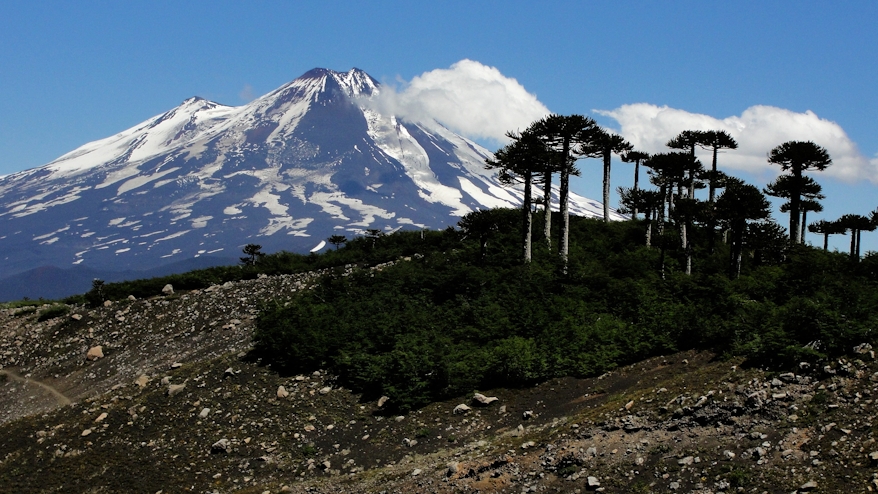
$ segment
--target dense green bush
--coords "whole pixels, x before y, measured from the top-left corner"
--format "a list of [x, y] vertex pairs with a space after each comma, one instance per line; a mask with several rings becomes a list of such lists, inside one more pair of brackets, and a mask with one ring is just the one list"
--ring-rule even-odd
[[337, 373], [345, 383], [370, 397], [386, 394], [397, 409], [415, 408], [430, 401], [495, 386], [520, 386], [562, 375], [591, 376], [649, 356], [691, 348], [712, 349], [723, 355], [745, 355], [757, 364], [779, 366], [849, 351], [853, 345], [874, 339], [872, 329], [878, 321], [878, 291], [868, 255], [862, 267], [854, 268], [846, 256], [804, 247], [787, 252], [784, 264], [758, 259], [746, 261], [740, 279], [726, 277], [728, 248], [720, 243], [713, 255], [699, 245], [695, 273], [688, 277], [677, 268], [682, 253], [668, 245], [665, 279], [658, 274], [659, 251], [644, 247], [644, 228], [640, 222], [605, 222], [572, 217], [569, 273], [563, 276], [556, 258], [540, 240], [534, 242], [534, 261], [524, 266], [518, 259], [517, 211], [494, 210], [469, 223], [463, 231], [411, 232], [351, 241], [342, 249], [307, 259], [311, 267], [346, 264], [368, 265], [417, 253], [422, 255], [379, 271], [360, 270], [349, 276], [327, 275], [316, 287], [289, 300], [269, 302], [257, 322], [255, 354], [288, 373], [325, 368]]

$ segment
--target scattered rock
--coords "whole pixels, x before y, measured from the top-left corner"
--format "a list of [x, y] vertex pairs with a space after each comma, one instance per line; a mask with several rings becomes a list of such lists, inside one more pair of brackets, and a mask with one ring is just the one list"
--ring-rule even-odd
[[209, 414], [211, 410], [210, 408], [203, 408], [199, 414], [199, 418], [203, 419], [208, 417]]
[[181, 384], [170, 384], [168, 387], [167, 394], [169, 397], [178, 394], [183, 391], [186, 385], [185, 383]]
[[600, 487], [600, 483], [598, 478], [593, 476], [589, 476], [588, 475], [586, 484], [588, 488], [593, 489]]
[[92, 429], [86, 429], [82, 431], [81, 436], [81, 437], [85, 437], [91, 434], [92, 433]]
[[107, 418], [108, 414], [106, 412], [102, 412], [94, 421], [94, 423], [100, 423]]
[[817, 482], [812, 480], [806, 483], [799, 487], [800, 492], [801, 491], [809, 491], [817, 488], [818, 486]]
[[458, 404], [453, 410], [453, 414], [457, 415], [460, 414], [465, 414], [471, 410], [471, 408], [465, 404]]
[[88, 350], [86, 358], [90, 361], [94, 361], [104, 357], [101, 345], [92, 347]]
[[385, 396], [381, 396], [378, 401], [376, 405], [380, 408], [384, 406], [389, 399], [389, 397]]
[[130, 301], [135, 301], [137, 300], [135, 296], [134, 295], [130, 295], [126, 298]]
[[70, 316], [72, 320], [78, 321], [82, 319], [83, 317], [81, 314], [75, 313]]
[[488, 397], [480, 393], [475, 393], [473, 396], [473, 401], [481, 405], [488, 405], [496, 401], [499, 401], [499, 398], [495, 397]]
[[319, 390], [319, 392], [321, 395], [325, 395], [329, 393], [332, 389], [332, 387], [330, 386], [325, 386]]
[[413, 476], [417, 476], [421, 474], [422, 472], [423, 471], [419, 468], [417, 468], [413, 470], [411, 475]]
[[177, 369], [183, 366], [183, 364], [179, 362], [175, 362], [171, 364], [170, 368], [173, 369]]
[[277, 392], [276, 394], [279, 399], [287, 398], [288, 397], [290, 393], [286, 390], [284, 386], [282, 386], [282, 385], [278, 387]]
[[171, 295], [175, 292], [174, 291], [172, 284], [167, 284], [163, 287], [162, 292], [162, 294], [166, 296]]
[[230, 450], [230, 443], [228, 439], [223, 438], [215, 442], [211, 447], [211, 454], [224, 453], [228, 453]]
[[524, 420], [528, 420], [534, 417], [534, 412], [531, 410], [527, 410], [523, 412], [522, 417]]
[[870, 352], [873, 348], [871, 344], [867, 343], [863, 343], [859, 345], [858, 345], [853, 348], [853, 351], [858, 354], [866, 354]]

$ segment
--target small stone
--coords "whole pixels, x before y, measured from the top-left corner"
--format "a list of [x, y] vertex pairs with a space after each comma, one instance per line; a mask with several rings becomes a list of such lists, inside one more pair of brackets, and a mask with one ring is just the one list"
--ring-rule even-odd
[[108, 413], [104, 412], [105, 413], [101, 413], [94, 421], [94, 423], [99, 423], [106, 419], [108, 415]]
[[523, 412], [522, 417], [524, 420], [528, 420], [534, 417], [534, 412], [531, 410], [527, 410]]
[[167, 394], [169, 397], [178, 394], [183, 391], [183, 390], [186, 386], [184, 382], [183, 384], [170, 384], [168, 387]]
[[103, 302], [103, 306], [106, 307], [110, 307], [114, 304], [113, 303], [111, 300], [107, 300]]
[[201, 419], [207, 418], [211, 410], [210, 408], [203, 408], [199, 414], [199, 418], [203, 418]]
[[803, 491], [807, 491], [812, 490], [817, 488], [818, 486], [817, 482], [812, 480], [806, 483], [799, 487], [799, 490]]
[[166, 296], [171, 295], [175, 292], [174, 291], [172, 284], [167, 284], [163, 287], [162, 292], [162, 294]]
[[460, 414], [465, 414], [471, 410], [471, 408], [465, 404], [458, 404], [453, 410], [453, 414], [457, 415]]
[[304, 430], [307, 432], [311, 432], [315, 430], [315, 426], [308, 424], [309, 425], [304, 426]]
[[177, 369], [183, 366], [183, 364], [178, 362], [175, 362], [170, 365], [171, 369]]
[[413, 470], [411, 475], [413, 476], [417, 476], [421, 474], [422, 472], [422, 470], [418, 468], [417, 468]]
[[92, 429], [86, 429], [82, 431], [81, 436], [81, 437], [85, 437], [91, 434], [92, 433]]
[[332, 389], [332, 387], [330, 386], [325, 386], [319, 390], [319, 392], [321, 395], [325, 395], [329, 393]]
[[687, 466], [692, 465], [694, 462], [694, 457], [692, 456], [688, 456], [678, 460], [678, 464], [680, 465]]
[[726, 459], [729, 460], [733, 460], [736, 456], [737, 455], [733, 452], [729, 450], [725, 450], [723, 454]]
[[80, 314], [76, 313], [74, 314], [70, 315], [71, 319], [78, 321], [82, 319], [84, 317]]
[[630, 410], [633, 406], [635, 402], [632, 400], [627, 403], [626, 404], [624, 408], [627, 410]]
[[406, 417], [401, 415], [396, 417], [393, 419], [397, 422], [402, 422], [405, 418]]
[[587, 479], [587, 483], [586, 483], [589, 488], [595, 488], [600, 487], [600, 483], [598, 478], [593, 476], [588, 476]]
[[135, 296], [134, 295], [130, 295], [126, 298], [130, 301], [135, 301], [137, 300]]
[[94, 361], [104, 357], [101, 345], [92, 347], [88, 350], [86, 358], [90, 361]]
[[499, 398], [495, 397], [488, 397], [480, 393], [475, 393], [473, 397], [473, 401], [481, 405], [488, 405], [496, 401], [499, 401]]
[[389, 399], [389, 397], [385, 396], [381, 396], [378, 401], [376, 405], [380, 408], [384, 406]]
[[278, 387], [277, 392], [276, 394], [279, 399], [282, 399], [288, 397], [290, 393], [286, 390], [284, 386], [282, 386], [282, 385]]
[[142, 375], [141, 375], [134, 381], [136, 385], [137, 385], [142, 388], [146, 386], [150, 380], [148, 376], [144, 374]]
[[222, 438], [216, 442], [211, 446], [211, 453], [215, 454], [218, 453], [229, 453], [229, 439]]

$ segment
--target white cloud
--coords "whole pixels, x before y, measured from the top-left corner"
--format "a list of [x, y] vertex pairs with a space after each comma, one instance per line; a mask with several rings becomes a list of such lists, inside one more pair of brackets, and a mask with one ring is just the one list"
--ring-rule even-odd
[[454, 131], [474, 139], [488, 139], [499, 142], [505, 142], [505, 133], [510, 130], [523, 129], [532, 122], [550, 113], [548, 109], [532, 94], [513, 78], [506, 77], [497, 69], [465, 58], [446, 69], [438, 69], [426, 72], [397, 88], [382, 86], [380, 94], [370, 102], [379, 112], [396, 115], [419, 122], [429, 123], [433, 118]]
[[[812, 141], [827, 149], [834, 163], [820, 174], [851, 182], [865, 180], [878, 184], [878, 157], [870, 159], [862, 155], [855, 144], [837, 123], [821, 118], [811, 111], [800, 113], [776, 107], [758, 105], [746, 109], [741, 115], [720, 119], [707, 115], [692, 113], [683, 110], [643, 103], [622, 106], [613, 110], [594, 110], [599, 114], [614, 118], [621, 127], [620, 133], [638, 149], [652, 153], [670, 151], [664, 144], [682, 130], [725, 130], [738, 141], [739, 149], [724, 152], [719, 161], [720, 168], [733, 169], [762, 174], [766, 173], [777, 174], [781, 169], [767, 162], [768, 151], [787, 141]], [[709, 164], [709, 153], [701, 155], [704, 164]]]

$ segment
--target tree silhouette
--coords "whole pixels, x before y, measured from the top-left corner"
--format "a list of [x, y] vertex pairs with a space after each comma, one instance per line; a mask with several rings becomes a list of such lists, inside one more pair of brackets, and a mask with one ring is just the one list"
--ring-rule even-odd
[[339, 246], [342, 244], [346, 243], [348, 240], [345, 236], [341, 235], [332, 235], [327, 239], [328, 243], [335, 245], [336, 250], [338, 250]]
[[769, 154], [768, 163], [780, 165], [783, 171], [788, 171], [791, 178], [787, 190], [789, 195], [790, 229], [789, 234], [791, 242], [795, 244], [799, 243], [801, 239], [800, 227], [801, 203], [802, 190], [805, 185], [804, 171], [821, 171], [833, 163], [827, 151], [823, 148], [810, 141], [788, 141], [772, 149]]
[[[689, 196], [694, 197], [695, 174], [701, 170], [700, 161], [695, 160], [695, 147], [705, 145], [707, 142], [706, 132], [702, 131], [685, 130], [666, 143], [667, 146], [674, 149], [688, 150], [692, 158], [691, 165], [694, 167], [688, 170], [689, 176]], [[697, 162], [699, 168], [694, 168]]]
[[[569, 245], [569, 175], [578, 175], [579, 171], [575, 166], [575, 161], [579, 157], [577, 153], [579, 145], [589, 141], [590, 134], [597, 126], [593, 119], [580, 115], [573, 115], [565, 116], [553, 114], [533, 123], [527, 130], [540, 137], [552, 151], [556, 152], [558, 157], [555, 163], [560, 164], [559, 195], [559, 200], [561, 220], [559, 254], [563, 266], [562, 270], [566, 274], [567, 268]], [[547, 226], [550, 217], [547, 210]]]
[[720, 130], [710, 130], [712, 131], [701, 132], [697, 144], [703, 148], [712, 150], [712, 162], [711, 173], [709, 176], [709, 202], [713, 203], [715, 199], [715, 193], [716, 187], [715, 183], [718, 170], [717, 167], [717, 158], [719, 149], [737, 149], [738, 145], [735, 139], [730, 136], [727, 132]]
[[[526, 263], [531, 261], [532, 255], [532, 186], [535, 179], [546, 170], [552, 170], [552, 155], [542, 140], [536, 135], [527, 131], [521, 134], [511, 133], [506, 133], [514, 141], [495, 152], [493, 159], [486, 160], [486, 168], [491, 169], [499, 169], [499, 180], [506, 184], [518, 182], [523, 183], [524, 193], [522, 208], [523, 214], [523, 259]], [[547, 207], [547, 215], [551, 214]]]
[[[634, 184], [632, 190], [635, 195], [636, 195], [639, 189], [639, 169], [641, 164], [651, 156], [647, 153], [633, 150], [625, 153], [621, 156], [621, 161], [628, 163], [635, 163], [634, 178]], [[635, 204], [631, 211], [632, 219], [636, 219], [638, 212], [638, 208]]]
[[[655, 154], [643, 164], [649, 168], [649, 174], [651, 183], [659, 188], [661, 198], [661, 204], [659, 208], [658, 233], [660, 248], [660, 272], [663, 279], [664, 277], [666, 243], [664, 235], [665, 227], [665, 202], [669, 215], [673, 213], [674, 197], [673, 188], [681, 189], [686, 180], [686, 171], [691, 165], [693, 158], [690, 154], [681, 152]], [[682, 245], [685, 247], [685, 240]]]
[[828, 250], [828, 240], [830, 235], [837, 234], [844, 234], [846, 230], [836, 221], [819, 220], [819, 221], [813, 223], [808, 226], [808, 230], [812, 233], [819, 234], [824, 236], [823, 247], [824, 252]]
[[[800, 207], [800, 233], [798, 243], [804, 243], [804, 227], [807, 223], [807, 211], [820, 212], [823, 208], [818, 201], [826, 198], [822, 193], [822, 186], [809, 176], [803, 176], [799, 185]], [[764, 192], [770, 196], [789, 199], [780, 206], [780, 212], [785, 213], [791, 213], [791, 198], [796, 187], [795, 179], [792, 175], [781, 175], [776, 179], [765, 187]]]
[[856, 214], [847, 214], [838, 219], [838, 225], [851, 233], [851, 238], [850, 257], [853, 262], [858, 262], [860, 257], [860, 239], [862, 231], [874, 231], [878, 225], [869, 217]]
[[580, 151], [583, 156], [593, 158], [601, 158], [603, 161], [603, 217], [605, 222], [609, 222], [609, 204], [611, 160], [612, 154], [618, 154], [632, 150], [633, 146], [620, 136], [609, 132], [599, 127], [595, 127], [589, 134], [589, 139], [582, 146]]
[[262, 246], [257, 244], [247, 244], [243, 249], [243, 253], [247, 256], [239, 258], [241, 263], [246, 266], [255, 266], [258, 262], [265, 254], [261, 252]]
[[761, 220], [770, 217], [770, 204], [761, 191], [756, 187], [739, 180], [728, 183], [726, 188], [716, 202], [717, 217], [731, 230], [732, 245], [729, 269], [730, 275], [737, 279], [740, 275], [742, 254], [748, 222], [752, 220]]

